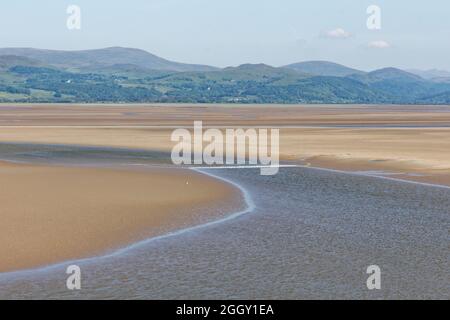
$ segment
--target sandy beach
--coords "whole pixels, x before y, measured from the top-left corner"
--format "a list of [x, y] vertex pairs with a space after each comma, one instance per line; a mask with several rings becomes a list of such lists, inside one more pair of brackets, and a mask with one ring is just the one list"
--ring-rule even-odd
[[317, 313], [323, 310], [308, 301], [399, 300], [450, 300], [450, 41], [450, 1], [412, 1], [407, 8], [398, 1], [194, 1], [2, 1], [0, 61], [0, 300], [103, 301], [141, 301], [147, 312], [185, 319], [237, 318], [288, 318], [287, 314], [304, 311], [304, 301]]
[[231, 186], [192, 171], [184, 170], [150, 169], [123, 169], [85, 168], [15, 164], [0, 162], [0, 204], [0, 272], [4, 272], [41, 266], [63, 261], [96, 255], [143, 239], [161, 234], [209, 219], [218, 218], [210, 215], [217, 206], [228, 207], [240, 195]]
[[43, 143], [119, 147], [170, 152], [174, 144], [170, 140], [170, 135], [174, 128], [193, 125], [194, 121], [202, 120], [205, 127], [247, 127], [251, 126], [280, 128], [280, 158], [301, 164], [352, 171], [385, 171], [404, 179], [450, 185], [450, 106], [404, 106], [326, 105], [313, 106], [297, 105], [113, 105], [1, 105], [0, 110], [0, 142]]
[[[232, 126], [236, 127], [265, 126], [280, 128], [280, 156], [282, 160], [308, 166], [337, 169], [347, 171], [368, 171], [397, 178], [446, 185], [450, 185], [450, 126], [450, 108], [427, 106], [248, 106], [129, 105], [0, 105], [0, 143], [24, 143], [129, 148], [162, 152], [165, 163], [170, 165], [169, 154], [174, 143], [170, 141], [170, 135], [174, 128], [192, 126], [194, 120], [203, 120], [205, 126], [217, 127]], [[0, 272], [32, 267], [93, 254], [191, 223], [202, 216], [200, 208], [204, 206], [223, 206], [223, 200], [236, 197], [238, 191], [223, 183], [187, 170], [153, 169], [144, 171], [90, 168], [20, 165], [1, 162], [0, 177], [5, 186], [0, 193], [2, 204], [0, 254], [4, 257], [0, 263]], [[192, 212], [197, 212], [197, 218], [192, 218]]]
[[[157, 298], [329, 298], [365, 298], [369, 299], [448, 297], [446, 251], [449, 189], [436, 186], [401, 182], [394, 179], [405, 179], [450, 186], [450, 108], [427, 106], [303, 106], [73, 105], [0, 105], [0, 159], [17, 162], [0, 161], [0, 231], [0, 298]], [[256, 169], [229, 170], [225, 169], [211, 170], [230, 184], [192, 170], [172, 166], [170, 156], [172, 145], [170, 135], [175, 128], [190, 127], [196, 120], [202, 120], [205, 127], [280, 127], [280, 156], [283, 162], [300, 166], [282, 168], [276, 176], [260, 176]], [[87, 257], [96, 258], [77, 262], [84, 269], [83, 292], [65, 290], [65, 263], [38, 272], [17, 273], [15, 277], [5, 272], [32, 268]], [[378, 262], [386, 273], [385, 290], [378, 292], [365, 291], [365, 267]], [[103, 254], [139, 241], [191, 226], [200, 226], [209, 221], [222, 222], [155, 241], [146, 241], [119, 255], [109, 256]], [[250, 198], [255, 205], [234, 219], [219, 220], [242, 209], [242, 201]], [[312, 168], [328, 168], [396, 178], [391, 180]]]

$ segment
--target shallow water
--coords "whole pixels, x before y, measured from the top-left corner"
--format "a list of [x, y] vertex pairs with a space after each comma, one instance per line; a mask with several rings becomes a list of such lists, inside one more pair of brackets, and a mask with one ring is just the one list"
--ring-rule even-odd
[[[404, 298], [429, 298], [450, 299], [449, 261], [450, 189], [307, 168], [281, 168], [279, 174], [272, 176], [259, 176], [259, 169], [209, 170], [210, 174], [219, 175], [236, 183], [245, 188], [255, 205], [254, 210], [222, 222], [142, 243], [115, 255], [77, 262], [82, 270], [82, 291], [68, 291], [65, 286], [66, 278], [65, 269], [70, 263], [63, 263], [52, 268], [0, 275], [0, 298], [99, 299], [286, 299], [331, 299], [346, 298], [369, 299]], [[381, 267], [382, 290], [369, 291], [366, 286], [366, 267], [375, 264]]]

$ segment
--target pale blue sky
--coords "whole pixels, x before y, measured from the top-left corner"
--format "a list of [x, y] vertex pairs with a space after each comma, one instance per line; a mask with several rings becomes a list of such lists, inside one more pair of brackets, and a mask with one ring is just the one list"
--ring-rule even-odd
[[[265, 63], [277, 66], [307, 60], [330, 60], [366, 70], [389, 66], [405, 68], [438, 68], [450, 70], [450, 0], [309, 0], [157, 0], [21, 0], [3, 1], [0, 5], [0, 47], [32, 47], [56, 49], [87, 49], [114, 46], [126, 46], [140, 48], [168, 59], [184, 62], [209, 64], [219, 66], [238, 65], [244, 63]], [[69, 4], [79, 5], [82, 11], [82, 30], [70, 32], [66, 27], [66, 9]], [[382, 12], [382, 29], [378, 31], [368, 30], [366, 26], [366, 8], [372, 4], [380, 5]], [[349, 37], [334, 38], [324, 36], [327, 32], [342, 28]], [[378, 48], [368, 47], [369, 42], [383, 41], [389, 44], [388, 48]]]

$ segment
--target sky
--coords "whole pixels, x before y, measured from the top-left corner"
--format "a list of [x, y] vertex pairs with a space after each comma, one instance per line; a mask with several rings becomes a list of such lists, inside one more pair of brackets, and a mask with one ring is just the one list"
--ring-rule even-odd
[[[264, 63], [277, 66], [308, 60], [327, 60], [368, 71], [383, 67], [395, 67], [409, 69], [450, 69], [450, 1], [445, 0], [280, 0], [59, 0], [2, 0], [0, 6], [0, 47], [32, 47], [49, 49], [78, 50], [118, 46], [140, 48], [167, 59], [187, 63], [207, 64], [222, 67], [239, 65], [245, 63]], [[81, 29], [67, 29], [68, 5], [77, 5], [80, 9]], [[380, 8], [380, 29], [369, 29], [366, 24], [369, 16], [366, 9], [373, 4]]]

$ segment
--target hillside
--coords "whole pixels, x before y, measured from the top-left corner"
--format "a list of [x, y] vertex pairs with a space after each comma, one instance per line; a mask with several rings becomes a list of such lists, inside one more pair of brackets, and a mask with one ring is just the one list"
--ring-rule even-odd
[[39, 66], [43, 65], [43, 63], [37, 60], [35, 60], [25, 57], [13, 55], [0, 55], [0, 71], [6, 71], [10, 68], [18, 65], [27, 66]]
[[155, 56], [141, 50], [121, 48], [110, 48], [95, 50], [70, 52], [32, 49], [0, 49], [0, 102], [113, 102], [118, 103], [129, 102], [240, 103], [356, 103], [373, 104], [382, 103], [405, 104], [450, 104], [450, 82], [436, 82], [396, 68], [384, 68], [367, 73], [329, 62], [320, 62], [302, 63], [300, 68], [285, 67], [279, 68], [263, 64], [248, 64], [220, 69], [204, 66], [178, 64]]
[[359, 70], [347, 67], [336, 63], [325, 61], [308, 61], [304, 62], [296, 63], [285, 66], [284, 68], [295, 70], [295, 71], [307, 74], [319, 76], [330, 76], [343, 77], [348, 76], [354, 74], [364, 74], [364, 72]]
[[408, 72], [415, 74], [425, 79], [429, 80], [450, 79], [450, 72], [443, 70], [433, 69], [429, 70], [409, 69]]
[[72, 69], [80, 69], [88, 72], [91, 68], [106, 67], [116, 65], [133, 65], [139, 68], [154, 70], [161, 70], [182, 72], [185, 71], [207, 71], [216, 70], [217, 68], [203, 65], [185, 64], [171, 61], [164, 59], [140, 49], [116, 47], [111, 48], [77, 51], [68, 51], [48, 50], [28, 48], [6, 48], [0, 49], [0, 56], [9, 55], [19, 56], [39, 61], [45, 64], [61, 68]]

